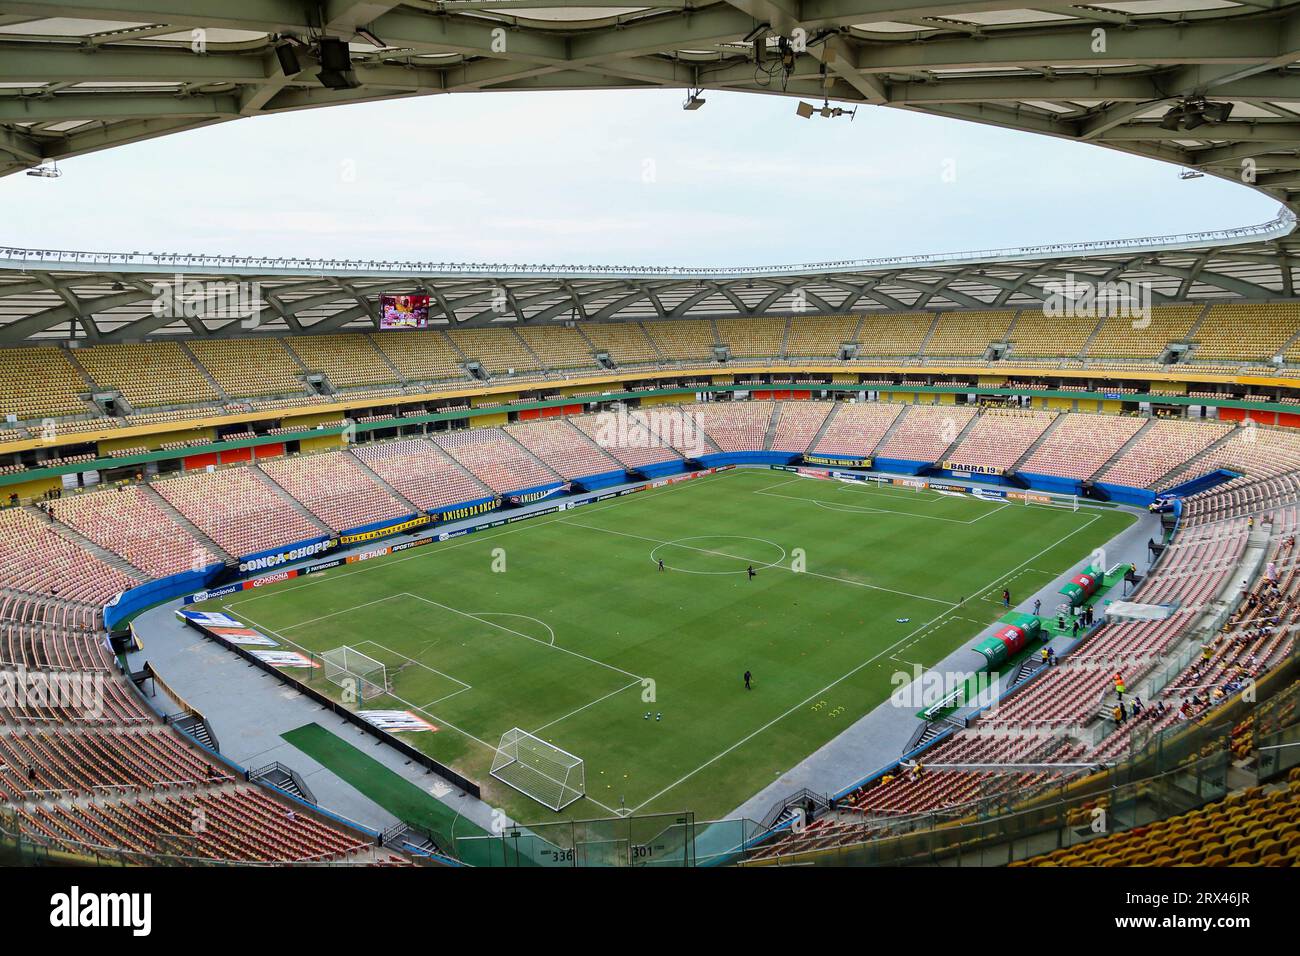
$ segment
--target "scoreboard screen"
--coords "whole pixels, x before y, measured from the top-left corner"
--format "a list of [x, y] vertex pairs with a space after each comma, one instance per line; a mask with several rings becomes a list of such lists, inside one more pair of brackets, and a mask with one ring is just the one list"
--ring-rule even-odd
[[430, 297], [428, 294], [384, 294], [379, 296], [380, 310], [380, 329], [424, 329], [428, 327], [428, 321]]

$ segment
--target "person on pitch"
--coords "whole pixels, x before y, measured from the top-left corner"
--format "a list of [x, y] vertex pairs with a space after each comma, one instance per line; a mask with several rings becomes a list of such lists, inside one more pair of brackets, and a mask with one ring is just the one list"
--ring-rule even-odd
[[752, 689], [751, 683], [752, 675], [750, 671], [746, 670], [743, 676], [745, 687], [748, 691]]

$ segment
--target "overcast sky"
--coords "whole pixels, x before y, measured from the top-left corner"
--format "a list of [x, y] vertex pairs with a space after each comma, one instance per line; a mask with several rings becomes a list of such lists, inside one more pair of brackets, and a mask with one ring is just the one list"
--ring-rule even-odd
[[1147, 236], [1258, 223], [1274, 217], [1277, 204], [1243, 186], [1208, 177], [1183, 182], [1173, 166], [1076, 143], [885, 108], [861, 107], [855, 119], [797, 118], [794, 99], [708, 92], [702, 110], [683, 112], [679, 92], [467, 93], [324, 109], [233, 122], [67, 160], [59, 180], [14, 175], [0, 180], [0, 243], [60, 249], [574, 264], [758, 265]]

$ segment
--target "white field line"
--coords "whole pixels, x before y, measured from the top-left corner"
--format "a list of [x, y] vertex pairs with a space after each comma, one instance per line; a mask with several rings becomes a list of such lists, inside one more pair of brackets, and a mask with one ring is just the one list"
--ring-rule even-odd
[[[411, 710], [425, 715], [438, 725], [452, 730], [493, 753], [497, 752], [497, 746], [482, 739], [426, 708], [430, 705], [420, 706], [397, 695], [390, 690], [386, 695]], [[297, 648], [309, 654], [313, 652], [272, 629], [248, 618], [249, 623], [281, 639], [286, 644]], [[620, 816], [618, 811], [587, 795], [591, 801], [614, 816]]]
[[751, 493], [756, 495], [773, 497], [813, 504], [826, 510], [844, 513], [877, 514], [885, 514], [967, 525], [970, 521], [933, 515], [927, 515], [891, 509], [836, 502], [830, 502], [812, 498], [784, 494], [763, 490], [756, 490]]
[[359, 648], [368, 645], [378, 648], [383, 651], [396, 657], [401, 658], [422, 668], [454, 682], [460, 685], [462, 689], [471, 689], [471, 685], [416, 659], [391, 649], [372, 640], [366, 640], [355, 646]]
[[[947, 607], [957, 607], [955, 603], [936, 598], [874, 585], [806, 570], [796, 571], [783, 565], [765, 565], [775, 570], [786, 571], [793, 574], [810, 576], [858, 587], [895, 594], [933, 603], [943, 604]], [[594, 531], [636, 539], [663, 546], [670, 546], [706, 554], [719, 556], [755, 564], [765, 564], [745, 557], [702, 548], [698, 548], [636, 534], [588, 525], [570, 520], [561, 523]]]
[[399, 592], [405, 596], [432, 605], [498, 629], [533, 642], [545, 647], [553, 649], [580, 659], [586, 662], [618, 672], [639, 682], [645, 679], [641, 676], [587, 656], [559, 645], [550, 643], [476, 615], [409, 592]]
[[[288, 593], [328, 581], [332, 581], [414, 560], [434, 557], [470, 544], [491, 540], [510, 534], [551, 524], [570, 513], [565, 511], [550, 517], [520, 522], [516, 526], [482, 534], [469, 534], [452, 544], [436, 543], [424, 546], [410, 555], [402, 557], [385, 557], [366, 562], [356, 570], [335, 574], [322, 574], [311, 576], [303, 583], [288, 587], [275, 587], [246, 598], [223, 605], [227, 609], [265, 598]], [[709, 484], [742, 471], [737, 471], [719, 473], [702, 478], [645, 492], [593, 506], [581, 506], [585, 513], [596, 513], [627, 501], [643, 500], [699, 484]]]
[[[634, 808], [633, 814], [715, 762], [746, 743], [875, 661], [881, 657], [892, 653], [902, 644], [921, 631], [933, 625], [951, 612], [943, 611], [902, 638], [853, 668], [841, 676], [711, 758]], [[1039, 557], [1090, 526], [1101, 517], [1098, 513], [1087, 522], [1033, 555], [1020, 565], [1000, 574], [988, 585], [974, 592], [979, 594], [994, 586], [1008, 574], [1019, 570]]]
[[638, 680], [629, 683], [608, 693], [601, 697], [586, 704], [531, 731], [532, 735], [538, 735], [543, 731], [573, 716], [590, 707], [633, 687], [644, 686], [643, 682]]

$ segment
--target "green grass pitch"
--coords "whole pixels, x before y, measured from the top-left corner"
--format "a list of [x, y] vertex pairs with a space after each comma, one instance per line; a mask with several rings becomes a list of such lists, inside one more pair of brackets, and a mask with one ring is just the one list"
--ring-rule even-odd
[[[1017, 600], [1061, 573], [1129, 525], [1133, 517], [1120, 511], [1031, 506], [884, 486], [807, 479], [776, 470], [739, 469], [551, 515], [287, 582], [221, 602], [232, 614], [291, 645], [318, 653], [346, 644], [386, 663], [393, 694], [366, 702], [368, 708], [412, 710], [439, 728], [436, 732], [403, 734], [405, 740], [482, 784], [485, 799], [523, 822], [692, 809], [699, 821], [722, 817], [890, 696], [892, 674], [934, 664], [987, 629], [1001, 615], [1000, 590], [1008, 584]], [[559, 815], [491, 778], [488, 772], [500, 734], [517, 725], [584, 759], [587, 795]], [[746, 669], [755, 675], [752, 691], [742, 685]], [[312, 686], [334, 690], [318, 673]]]

